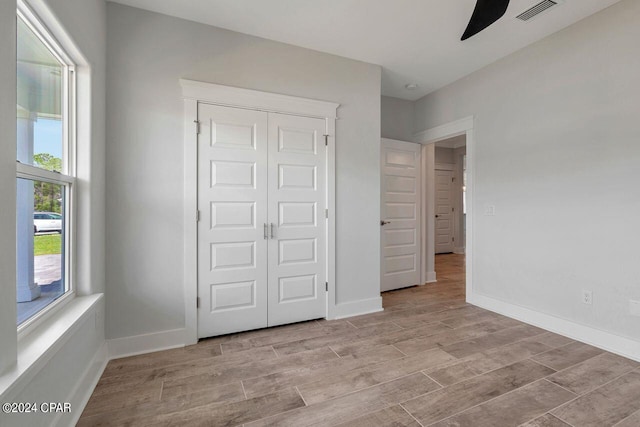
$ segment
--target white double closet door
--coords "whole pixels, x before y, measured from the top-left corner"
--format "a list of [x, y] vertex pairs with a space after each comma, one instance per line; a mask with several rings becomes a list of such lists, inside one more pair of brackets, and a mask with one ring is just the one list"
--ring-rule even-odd
[[326, 173], [325, 120], [204, 104], [198, 104], [198, 118], [201, 127], [198, 142], [198, 208], [200, 212], [198, 227], [198, 336], [206, 337], [325, 317], [326, 313]]

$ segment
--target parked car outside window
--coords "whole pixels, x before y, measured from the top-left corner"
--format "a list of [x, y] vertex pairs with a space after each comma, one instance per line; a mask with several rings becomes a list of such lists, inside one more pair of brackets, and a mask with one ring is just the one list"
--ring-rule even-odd
[[55, 232], [62, 233], [62, 215], [58, 213], [52, 212], [34, 212], [34, 233], [43, 232]]

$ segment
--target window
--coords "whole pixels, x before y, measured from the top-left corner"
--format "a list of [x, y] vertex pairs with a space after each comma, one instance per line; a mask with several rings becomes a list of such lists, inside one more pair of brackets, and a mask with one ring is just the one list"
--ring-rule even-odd
[[16, 182], [17, 196], [16, 236], [17, 302], [17, 324], [20, 329], [34, 321], [45, 311], [50, 310], [58, 302], [73, 294], [72, 277], [73, 208], [72, 203], [75, 189], [74, 98], [75, 80], [73, 63], [52, 37], [26, 7], [19, 7], [17, 14], [17, 148]]

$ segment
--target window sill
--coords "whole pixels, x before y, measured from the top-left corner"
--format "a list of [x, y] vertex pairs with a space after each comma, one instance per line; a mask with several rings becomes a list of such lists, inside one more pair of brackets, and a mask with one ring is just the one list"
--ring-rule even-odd
[[75, 299], [75, 293], [71, 291], [66, 293], [43, 308], [37, 313], [27, 320], [22, 324], [18, 326], [18, 345], [22, 340], [26, 339], [25, 337], [33, 331], [41, 330], [41, 326], [49, 323], [51, 318], [57, 313], [64, 310], [64, 307]]
[[20, 385], [29, 383], [82, 324], [85, 319], [90, 315], [94, 308], [103, 297], [102, 293], [88, 296], [77, 297], [67, 303], [60, 310], [48, 317], [46, 324], [40, 324], [19, 340], [18, 345], [17, 364], [0, 376], [0, 401], [4, 402], [20, 389]]

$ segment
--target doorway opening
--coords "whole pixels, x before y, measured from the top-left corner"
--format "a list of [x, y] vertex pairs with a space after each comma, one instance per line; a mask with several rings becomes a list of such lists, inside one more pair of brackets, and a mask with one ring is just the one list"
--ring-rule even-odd
[[472, 298], [472, 266], [473, 218], [472, 214], [473, 202], [473, 177], [474, 117], [468, 117], [463, 119], [423, 131], [415, 135], [415, 141], [422, 144], [422, 165], [424, 173], [422, 175], [423, 201], [422, 208], [422, 255], [423, 274], [426, 283], [441, 282], [464, 277], [463, 281], [457, 281], [462, 285], [466, 302]]
[[466, 133], [436, 142], [434, 151], [435, 165], [435, 191], [433, 202], [435, 209], [435, 232], [433, 236], [435, 252], [435, 271], [439, 283], [446, 282], [453, 286], [460, 286], [464, 292], [465, 249], [466, 183]]
[[465, 250], [465, 225], [466, 205], [465, 201], [466, 185], [466, 135], [455, 136], [435, 143], [435, 191], [433, 201], [435, 208], [435, 226], [434, 243], [436, 255], [449, 253], [464, 254]]
[[[470, 301], [472, 294], [472, 211], [473, 135], [474, 117], [469, 117], [415, 134], [413, 142], [382, 140], [381, 152], [381, 291], [401, 289], [417, 284], [424, 284], [454, 280], [461, 289], [460, 298]], [[386, 280], [407, 276], [407, 280], [387, 286]], [[436, 264], [436, 254], [441, 254]]]

